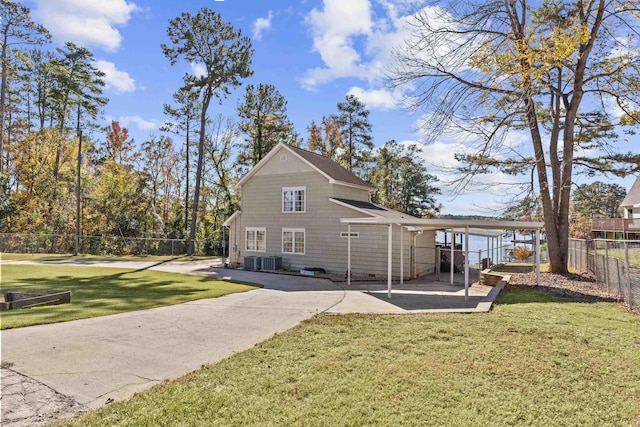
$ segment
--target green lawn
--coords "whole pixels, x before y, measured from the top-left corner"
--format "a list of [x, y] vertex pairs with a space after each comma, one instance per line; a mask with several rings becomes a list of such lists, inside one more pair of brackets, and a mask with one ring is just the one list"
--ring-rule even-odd
[[217, 297], [231, 293], [247, 291], [255, 288], [247, 284], [231, 283], [227, 281], [213, 280], [200, 276], [145, 270], [137, 270], [91, 267], [39, 265], [15, 265], [7, 264], [1, 266], [1, 289], [43, 291], [72, 291], [71, 304], [65, 304], [3, 311], [0, 320], [0, 329], [6, 329], [40, 324], [53, 323], [176, 304], [199, 299]]
[[143, 262], [152, 261], [163, 261], [167, 262], [176, 261], [188, 261], [210, 259], [216, 259], [219, 257], [178, 255], [172, 256], [168, 255], [164, 256], [154, 255], [131, 255], [127, 256], [115, 255], [93, 255], [83, 254], [75, 256], [70, 254], [20, 253], [0, 253], [0, 260], [8, 260], [49, 261], [72, 260], [110, 261], [139, 261]]
[[296, 328], [243, 352], [174, 381], [62, 424], [98, 426], [128, 425], [277, 426], [522, 426], [628, 426], [640, 420], [640, 317], [627, 313], [616, 303], [576, 303], [546, 294], [512, 287], [507, 289], [492, 313], [459, 315], [371, 316], [360, 315], [338, 316], [320, 315]]
[[[640, 250], [636, 248], [628, 249], [629, 264], [636, 266], [640, 266]], [[622, 249], [609, 249], [607, 254], [611, 257], [615, 257], [620, 259], [624, 262], [626, 258], [625, 251]], [[598, 249], [598, 255], [603, 256], [605, 255], [605, 249]]]

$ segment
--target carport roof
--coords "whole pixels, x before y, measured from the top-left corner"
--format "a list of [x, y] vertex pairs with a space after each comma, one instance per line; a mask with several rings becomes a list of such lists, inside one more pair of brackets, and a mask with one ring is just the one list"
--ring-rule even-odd
[[415, 218], [409, 216], [406, 218], [402, 217], [388, 218], [381, 217], [367, 218], [342, 218], [339, 220], [343, 223], [365, 225], [385, 225], [392, 224], [404, 226], [410, 226], [434, 229], [453, 229], [457, 232], [464, 232], [467, 226], [469, 229], [496, 230], [539, 230], [544, 227], [544, 222], [520, 221], [498, 221], [476, 220], [430, 219]]

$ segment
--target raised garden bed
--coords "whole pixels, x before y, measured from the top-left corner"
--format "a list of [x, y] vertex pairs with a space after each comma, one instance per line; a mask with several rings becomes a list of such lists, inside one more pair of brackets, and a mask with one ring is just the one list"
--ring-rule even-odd
[[48, 292], [28, 293], [16, 291], [5, 290], [1, 291], [3, 299], [0, 303], [0, 311], [9, 310], [19, 308], [27, 308], [35, 306], [59, 304], [70, 303], [71, 295], [71, 291], [55, 292]]

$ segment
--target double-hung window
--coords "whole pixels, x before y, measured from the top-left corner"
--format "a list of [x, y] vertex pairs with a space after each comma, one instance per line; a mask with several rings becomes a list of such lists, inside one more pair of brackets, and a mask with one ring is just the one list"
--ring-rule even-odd
[[306, 187], [283, 187], [282, 192], [282, 212], [305, 212], [306, 208]]
[[245, 240], [245, 250], [255, 252], [266, 252], [266, 229], [263, 227], [247, 227], [245, 230], [246, 239]]
[[305, 229], [282, 228], [282, 252], [290, 254], [305, 254]]

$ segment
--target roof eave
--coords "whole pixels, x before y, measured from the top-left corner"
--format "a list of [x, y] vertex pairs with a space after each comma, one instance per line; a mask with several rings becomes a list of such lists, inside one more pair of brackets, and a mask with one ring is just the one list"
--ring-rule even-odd
[[336, 180], [332, 178], [329, 178], [329, 183], [333, 184], [338, 185], [365, 190], [371, 192], [375, 191], [375, 188], [371, 186], [365, 186]]
[[223, 222], [223, 226], [226, 227], [230, 227], [231, 223], [238, 217], [240, 216], [241, 212], [242, 211], [235, 211], [230, 217]]
[[405, 226], [420, 226], [431, 227], [441, 229], [459, 229], [465, 227], [471, 228], [486, 229], [539, 230], [544, 227], [544, 222], [514, 221], [474, 221], [435, 219], [407, 218], [398, 218], [376, 217], [374, 218], [341, 218], [340, 222], [347, 223], [365, 225], [384, 225], [395, 224]]
[[286, 147], [286, 144], [280, 142], [264, 157], [249, 171], [236, 183], [235, 188], [241, 188], [244, 183], [251, 177], [260, 169], [262, 168], [264, 164], [272, 158], [278, 150], [276, 148], [280, 146]]
[[353, 206], [347, 203], [345, 203], [330, 197], [329, 200], [330, 201], [336, 204], [353, 210], [362, 213], [366, 215], [370, 215], [373, 217], [378, 217], [378, 216], [364, 209]]

